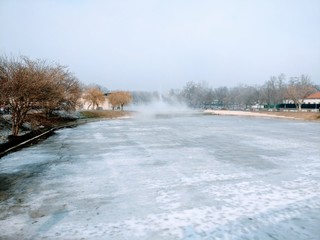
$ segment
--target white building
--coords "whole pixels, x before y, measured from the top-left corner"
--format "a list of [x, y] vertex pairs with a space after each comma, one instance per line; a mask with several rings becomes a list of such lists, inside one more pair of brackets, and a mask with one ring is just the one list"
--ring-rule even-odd
[[320, 104], [320, 92], [316, 92], [316, 93], [309, 95], [304, 101], [304, 103], [309, 104]]
[[[92, 110], [92, 107], [89, 102], [85, 101], [85, 99], [84, 98], [80, 98], [79, 103], [79, 110]], [[105, 100], [103, 104], [99, 104], [99, 108], [94, 110], [110, 110], [112, 109], [112, 105], [110, 104], [109, 100], [105, 95]]]
[[[303, 100], [303, 104], [320, 104], [320, 92], [315, 92], [317, 93], [314, 93], [310, 95]], [[286, 99], [282, 101], [284, 102], [282, 103], [290, 104], [294, 104], [294, 101], [290, 99]]]

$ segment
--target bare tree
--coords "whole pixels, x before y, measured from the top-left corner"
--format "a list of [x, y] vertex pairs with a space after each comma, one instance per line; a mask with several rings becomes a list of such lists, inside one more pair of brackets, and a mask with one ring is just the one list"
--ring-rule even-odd
[[79, 80], [74, 76], [74, 74], [69, 71], [66, 67], [62, 67], [62, 76], [58, 78], [58, 83], [61, 88], [62, 88], [63, 92], [62, 98], [60, 99], [58, 107], [61, 110], [71, 111], [76, 109], [77, 104], [78, 105], [80, 97], [81, 97], [82, 91]]
[[286, 78], [285, 73], [284, 75], [283, 73], [279, 75], [277, 81], [277, 87], [276, 102], [278, 103], [282, 103], [285, 98], [286, 86]]
[[257, 87], [253, 86], [250, 86], [244, 85], [241, 91], [241, 100], [243, 104], [244, 104], [246, 109], [247, 109], [253, 105], [259, 103], [259, 91]]
[[48, 89], [48, 84], [45, 79], [46, 64], [42, 61], [32, 61], [25, 57], [7, 59], [9, 58], [5, 57], [0, 59], [4, 78], [2, 78], [1, 96], [2, 96], [11, 108], [12, 116], [12, 135], [18, 135], [20, 129], [26, 118], [27, 113], [34, 107], [45, 99], [46, 95], [46, 91], [41, 91], [40, 89]]
[[287, 97], [288, 99], [293, 101], [299, 111], [301, 111], [302, 104], [304, 103], [305, 98], [316, 91], [311, 81], [309, 76], [305, 75], [301, 75], [300, 77], [295, 77], [291, 78], [287, 87], [286, 91]]
[[64, 66], [58, 65], [49, 68], [46, 73], [46, 77], [50, 84], [46, 90], [48, 95], [46, 100], [42, 104], [43, 108], [45, 111], [47, 118], [55, 110], [64, 110], [66, 111], [75, 110], [76, 106], [81, 95], [81, 89], [80, 84], [76, 77]]
[[[19, 134], [19, 130], [26, 119], [28, 113], [33, 109], [45, 109], [50, 106], [50, 109], [70, 105], [70, 102], [76, 102], [79, 95], [79, 84], [75, 78], [61, 68], [48, 64], [43, 60], [32, 60], [27, 57], [13, 57], [9, 58], [5, 56], [0, 58], [1, 84], [0, 92], [1, 100], [8, 104], [11, 110], [12, 134], [15, 136]], [[69, 77], [68, 79], [61, 76], [62, 73]], [[69, 84], [65, 84], [67, 81]]]
[[231, 107], [234, 109], [246, 109], [250, 107], [255, 104], [260, 104], [260, 98], [261, 100], [260, 94], [259, 87], [255, 86], [242, 85], [238, 85], [238, 86], [231, 88], [228, 92], [227, 97], [226, 95], [226, 100], [228, 103], [229, 107]]
[[95, 87], [90, 87], [85, 90], [83, 98], [84, 98], [87, 103], [88, 101], [88, 110], [91, 106], [93, 110], [94, 109], [99, 107], [99, 105], [104, 103], [106, 99], [104, 94], [99, 88]]
[[277, 77], [275, 76], [271, 76], [269, 80], [262, 86], [261, 91], [261, 100], [267, 104], [267, 105], [269, 109], [271, 105], [274, 108], [277, 102], [276, 97], [277, 99], [277, 86], [276, 88]]
[[186, 85], [181, 92], [181, 97], [188, 105], [189, 106], [195, 108], [200, 108], [204, 106], [205, 105], [209, 104], [214, 100], [213, 97], [213, 92], [206, 82], [196, 83], [192, 81], [186, 83]]
[[226, 104], [228, 108], [235, 110], [236, 109], [240, 109], [241, 107], [239, 103], [240, 93], [239, 88], [237, 87], [232, 87], [234, 88], [229, 88], [228, 91], [227, 95], [225, 99]]
[[120, 107], [122, 111], [124, 106], [125, 105], [129, 104], [132, 100], [132, 94], [131, 96], [130, 92], [121, 91], [117, 92], [114, 92], [108, 95], [108, 98], [110, 102], [113, 107], [113, 111], [116, 107]]
[[216, 99], [219, 106], [225, 106], [227, 102], [228, 90], [228, 88], [226, 87], [221, 87], [214, 89], [214, 94]]

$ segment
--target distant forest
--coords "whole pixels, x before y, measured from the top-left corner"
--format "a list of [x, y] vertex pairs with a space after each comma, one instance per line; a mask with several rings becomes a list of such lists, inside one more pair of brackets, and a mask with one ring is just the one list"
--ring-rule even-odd
[[189, 82], [181, 89], [173, 89], [166, 93], [152, 92], [132, 92], [133, 104], [146, 104], [155, 101], [161, 100], [170, 104], [183, 103], [192, 108], [200, 108], [205, 109], [210, 108], [214, 109], [219, 108], [243, 110], [247, 109], [253, 106], [270, 109], [291, 108], [297, 108], [298, 110], [302, 108], [315, 108], [320, 106], [313, 104], [304, 104], [303, 100], [308, 96], [313, 93], [320, 91], [320, 86], [315, 84], [311, 81], [310, 77], [306, 75], [302, 75], [298, 77], [290, 77], [288, 81], [283, 73], [278, 76], [273, 76], [261, 86], [251, 86], [243, 84], [238, 86], [229, 88], [225, 87], [212, 88], [205, 82], [198, 83], [193, 81]]

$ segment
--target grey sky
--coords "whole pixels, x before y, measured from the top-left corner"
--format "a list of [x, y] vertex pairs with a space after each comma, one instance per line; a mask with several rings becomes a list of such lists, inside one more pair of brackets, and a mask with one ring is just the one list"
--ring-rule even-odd
[[207, 81], [211, 87], [226, 86], [234, 86], [240, 83], [253, 84], [262, 84], [272, 75], [284, 73], [289, 77], [307, 73], [315, 83], [320, 83], [320, 0], [314, 0], [106, 0], [40, 0], [36, 1], [20, 0], [0, 0], [0, 53], [10, 55], [22, 54], [34, 58], [42, 58], [68, 65], [83, 83], [97, 83], [110, 89], [141, 90], [166, 90], [172, 88], [182, 88], [187, 81]]

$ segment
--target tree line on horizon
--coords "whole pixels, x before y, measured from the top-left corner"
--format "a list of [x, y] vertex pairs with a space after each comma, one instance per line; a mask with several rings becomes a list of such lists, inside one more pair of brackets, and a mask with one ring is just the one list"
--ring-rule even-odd
[[[266, 106], [266, 108], [273, 108], [275, 109], [286, 100], [291, 100], [297, 109], [301, 111], [301, 108], [305, 98], [311, 94], [320, 91], [320, 85], [316, 85], [313, 83], [308, 75], [302, 75], [298, 77], [290, 77], [288, 81], [284, 73], [277, 76], [271, 76], [270, 79], [260, 86], [256, 85], [252, 86], [244, 84], [229, 88], [225, 86], [214, 88], [210, 87], [208, 83], [204, 82], [197, 82], [191, 81], [186, 83], [182, 89], [172, 89], [160, 97], [165, 101], [169, 103], [183, 103], [192, 108], [214, 108], [216, 107], [230, 109], [246, 109], [254, 105]], [[148, 102], [159, 99], [161, 93], [155, 92], [132, 92], [133, 98], [133, 103], [138, 104], [148, 103]]]

